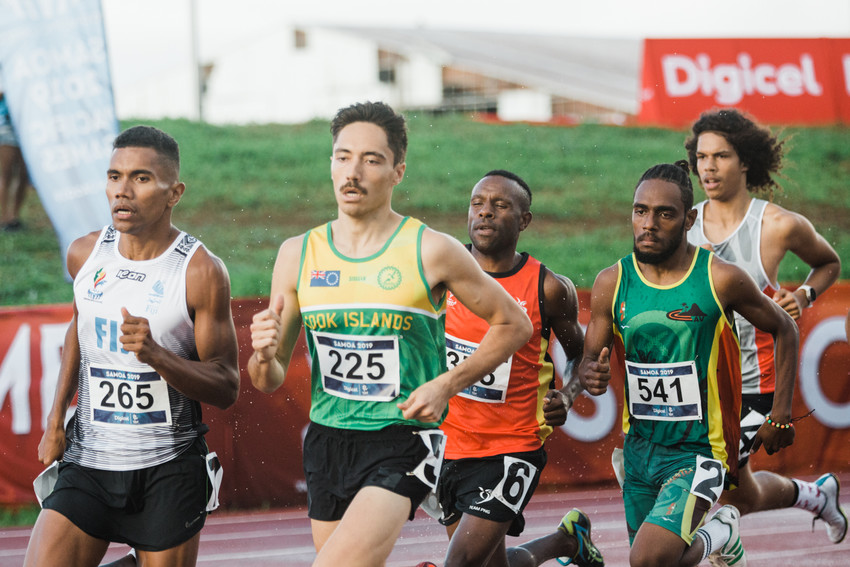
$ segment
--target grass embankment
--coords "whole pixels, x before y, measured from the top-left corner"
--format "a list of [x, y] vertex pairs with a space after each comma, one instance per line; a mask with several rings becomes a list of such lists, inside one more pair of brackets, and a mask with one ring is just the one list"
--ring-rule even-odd
[[[631, 249], [630, 206], [633, 187], [642, 172], [652, 164], [684, 158], [684, 131], [587, 125], [572, 127], [486, 124], [455, 116], [409, 115], [410, 141], [405, 179], [395, 192], [395, 210], [419, 217], [432, 226], [466, 241], [466, 210], [470, 188], [488, 169], [507, 168], [526, 178], [533, 191], [534, 222], [522, 236], [521, 248], [530, 251], [553, 269], [572, 278], [579, 287], [590, 287], [597, 272], [615, 261]], [[265, 125], [222, 127], [183, 121], [147, 121], [173, 134], [182, 147], [182, 178], [189, 188], [174, 215], [175, 224], [198, 237], [229, 266], [234, 297], [266, 296], [278, 245], [284, 240], [336, 215], [329, 173], [330, 138], [325, 120], [301, 125]], [[805, 214], [845, 259], [850, 258], [850, 197], [846, 181], [850, 175], [850, 139], [845, 128], [787, 129], [792, 138], [783, 184], [785, 189], [775, 202]], [[35, 196], [30, 197], [24, 209], [27, 231], [0, 234], [0, 305], [25, 305], [70, 302], [72, 290], [62, 277], [62, 262], [53, 232]], [[802, 282], [808, 270], [795, 258], [786, 259], [781, 269], [781, 281]], [[842, 278], [850, 276], [850, 262], [844, 262]]]

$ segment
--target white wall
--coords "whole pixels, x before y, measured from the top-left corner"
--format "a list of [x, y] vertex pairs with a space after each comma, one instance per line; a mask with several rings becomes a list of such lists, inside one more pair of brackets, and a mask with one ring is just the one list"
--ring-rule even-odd
[[[304, 28], [307, 38], [306, 47], [296, 50], [293, 27], [279, 28], [233, 44], [232, 48], [202, 61], [214, 65], [203, 101], [204, 120], [211, 123], [300, 123], [316, 118], [329, 118], [341, 107], [364, 100], [381, 100], [398, 107], [439, 104], [442, 94], [441, 66], [426, 55], [415, 54], [399, 66], [396, 85], [380, 83], [378, 71], [378, 46], [373, 42], [324, 28]], [[196, 78], [192, 62], [175, 58], [170, 65], [137, 82], [128, 81], [114, 82], [119, 118], [197, 117]]]

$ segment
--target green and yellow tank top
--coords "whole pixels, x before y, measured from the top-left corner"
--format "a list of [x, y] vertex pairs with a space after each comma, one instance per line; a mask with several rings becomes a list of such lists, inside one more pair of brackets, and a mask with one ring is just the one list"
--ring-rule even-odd
[[312, 229], [305, 235], [301, 258], [297, 291], [311, 362], [311, 421], [331, 427], [361, 430], [377, 430], [393, 424], [405, 424], [433, 428], [440, 424], [405, 420], [396, 404], [407, 399], [412, 391], [446, 371], [445, 336], [445, 296], [436, 304], [424, 275], [421, 259], [421, 242], [425, 224], [406, 216], [398, 228], [380, 251], [367, 258], [348, 258], [334, 247], [330, 223]]
[[689, 271], [678, 283], [664, 286], [653, 284], [643, 277], [632, 254], [620, 260], [617, 290], [612, 307], [614, 320], [615, 350], [625, 366], [625, 401], [622, 427], [627, 435], [637, 435], [654, 443], [704, 455], [724, 463], [731, 479], [737, 478], [737, 460], [740, 432], [741, 378], [739, 345], [733, 322], [728, 319], [716, 295], [710, 269], [715, 254], [698, 247]]

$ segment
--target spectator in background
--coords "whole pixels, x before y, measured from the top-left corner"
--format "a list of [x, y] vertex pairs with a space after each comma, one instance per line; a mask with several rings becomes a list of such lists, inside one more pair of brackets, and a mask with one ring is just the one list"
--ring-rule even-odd
[[26, 166], [11, 120], [2, 85], [0, 83], [0, 230], [10, 232], [23, 229], [23, 225], [20, 219], [20, 213], [29, 183], [29, 178]]

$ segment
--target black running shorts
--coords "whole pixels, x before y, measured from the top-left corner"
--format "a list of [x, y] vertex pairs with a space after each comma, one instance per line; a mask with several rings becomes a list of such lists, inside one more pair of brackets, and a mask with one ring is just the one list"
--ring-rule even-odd
[[409, 519], [412, 519], [417, 508], [430, 491], [430, 487], [412, 473], [429, 454], [429, 449], [417, 433], [422, 429], [410, 426], [396, 425], [375, 431], [346, 430], [310, 423], [304, 442], [303, 463], [308, 493], [308, 514], [311, 519], [322, 521], [339, 521], [360, 489], [367, 486], [377, 486], [408, 498], [411, 502]]
[[524, 529], [525, 522], [522, 512], [536, 489], [543, 469], [547, 461], [546, 452], [542, 447], [535, 451], [507, 454], [487, 457], [450, 460], [444, 460], [438, 488], [438, 496], [442, 509], [443, 516], [439, 521], [444, 525], [451, 525], [458, 521], [463, 513], [500, 523], [512, 521], [507, 535], [519, 536]]
[[208, 451], [203, 437], [199, 437], [189, 449], [171, 461], [157, 466], [131, 471], [109, 471], [89, 468], [66, 462], [59, 464], [59, 476], [53, 491], [43, 502], [43, 508], [53, 510], [63, 515], [90, 536], [112, 542], [126, 543], [134, 548], [146, 551], [161, 551], [175, 547], [192, 538], [204, 526], [210, 485], [206, 469], [205, 457]]

